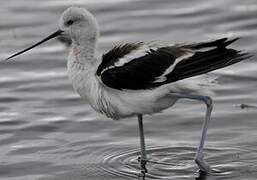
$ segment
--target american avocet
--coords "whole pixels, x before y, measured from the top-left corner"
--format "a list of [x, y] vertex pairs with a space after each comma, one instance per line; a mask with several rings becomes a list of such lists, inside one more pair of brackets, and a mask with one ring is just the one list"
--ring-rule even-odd
[[238, 39], [230, 39], [225, 38], [207, 42], [191, 44], [181, 44], [165, 46], [156, 46], [141, 42], [137, 43], [129, 43], [115, 47], [100, 58], [97, 57], [97, 42], [99, 35], [99, 31], [97, 22], [94, 16], [88, 11], [82, 8], [70, 7], [61, 15], [59, 26], [59, 30], [34, 45], [7, 58], [10, 59], [29, 50], [46, 41], [62, 34], [70, 36], [72, 40], [72, 46], [69, 55], [67, 64], [69, 77], [75, 90], [79, 93], [82, 98], [87, 100], [96, 111], [104, 114], [113, 119], [118, 119], [137, 115], [139, 126], [141, 150], [141, 157], [139, 158], [141, 169], [141, 175], [145, 178], [147, 158], [144, 136], [143, 125], [143, 115], [157, 113], [172, 106], [179, 98], [184, 98], [201, 101], [205, 103], [207, 107], [206, 114], [202, 129], [202, 133], [200, 141], [195, 157], [195, 161], [199, 168], [203, 172], [209, 172], [210, 168], [204, 159], [203, 150], [205, 139], [213, 105], [212, 100], [209, 96], [204, 96], [201, 92], [202, 86], [191, 86], [196, 81], [189, 77], [193, 77], [199, 75], [237, 63], [247, 58], [248, 54], [226, 47]]

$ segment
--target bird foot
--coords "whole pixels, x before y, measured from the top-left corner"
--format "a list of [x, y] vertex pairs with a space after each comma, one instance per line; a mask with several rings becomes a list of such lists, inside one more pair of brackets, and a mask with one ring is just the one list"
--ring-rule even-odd
[[147, 160], [145, 159], [140, 158], [142, 157], [138, 157], [138, 160], [140, 164], [141, 170], [141, 171], [138, 176], [139, 178], [142, 177], [143, 179], [144, 180], [145, 180], [145, 176], [148, 171], [146, 167]]
[[204, 160], [203, 155], [202, 153], [200, 154], [195, 157], [195, 161], [199, 168], [201, 173], [209, 174], [211, 171], [211, 169], [207, 162]]
[[141, 169], [141, 171], [138, 175], [139, 178], [143, 177], [141, 178], [144, 180], [145, 180], [146, 175], [147, 171], [147, 169]]

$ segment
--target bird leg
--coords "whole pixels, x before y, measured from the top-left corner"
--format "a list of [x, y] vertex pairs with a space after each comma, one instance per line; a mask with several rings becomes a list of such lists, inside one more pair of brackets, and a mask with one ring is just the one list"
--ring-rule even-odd
[[145, 178], [145, 174], [147, 173], [146, 165], [147, 161], [146, 151], [145, 142], [144, 136], [143, 121], [143, 117], [142, 115], [138, 115], [139, 132], [140, 136], [140, 140], [141, 154], [139, 158], [138, 157], [138, 162], [139, 160], [141, 168], [141, 172], [139, 176], [144, 178]]
[[171, 95], [179, 98], [183, 98], [195, 100], [201, 101], [205, 103], [207, 108], [204, 123], [203, 121], [202, 132], [200, 142], [194, 159], [200, 170], [201, 171], [205, 173], [209, 173], [211, 171], [210, 167], [206, 161], [205, 162], [204, 157], [203, 150], [205, 141], [207, 133], [208, 125], [210, 120], [211, 114], [213, 107], [213, 103], [211, 98], [207, 96], [194, 95], [184, 94], [174, 94], [172, 93]]

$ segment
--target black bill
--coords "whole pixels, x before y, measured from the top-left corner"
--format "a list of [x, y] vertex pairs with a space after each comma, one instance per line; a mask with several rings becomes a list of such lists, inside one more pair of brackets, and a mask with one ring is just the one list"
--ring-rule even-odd
[[14, 57], [24, 53], [24, 52], [28, 51], [33, 48], [53, 38], [58, 36], [59, 35], [63, 33], [63, 31], [61, 30], [57, 30], [57, 31], [53, 33], [47, 37], [31, 46], [19, 52], [18, 52], [11, 56], [5, 59], [8, 60]]

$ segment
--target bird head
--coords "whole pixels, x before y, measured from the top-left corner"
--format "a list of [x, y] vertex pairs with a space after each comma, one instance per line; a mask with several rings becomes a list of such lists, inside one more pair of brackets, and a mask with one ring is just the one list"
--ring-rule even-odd
[[85, 40], [89, 39], [94, 38], [99, 35], [98, 34], [98, 26], [97, 22], [95, 18], [90, 12], [83, 8], [73, 7], [71, 7], [64, 11], [59, 21], [59, 27], [61, 31], [69, 36], [70, 36], [73, 41], [78, 42], [81, 40]]
[[75, 42], [79, 44], [83, 41], [85, 41], [93, 38], [97, 38], [99, 32], [98, 31], [98, 25], [96, 20], [94, 16], [87, 10], [83, 8], [74, 7], [70, 7], [64, 11], [59, 21], [59, 29], [42, 40], [23, 50], [18, 52], [7, 58], [5, 59], [7, 60], [24, 53], [29, 50], [47, 41], [56, 37], [64, 34], [69, 36], [72, 40], [72, 42]]

